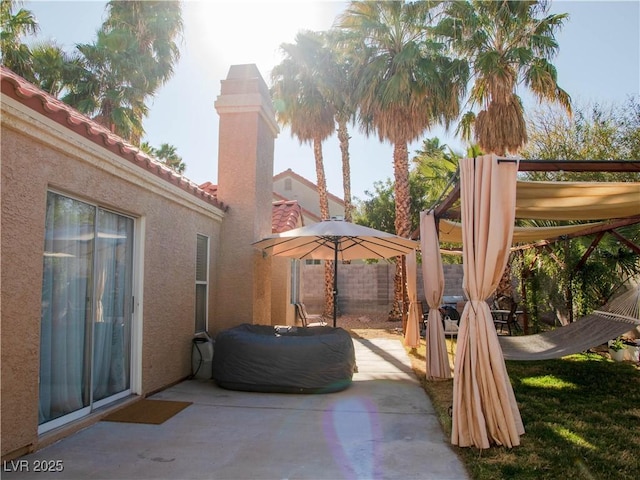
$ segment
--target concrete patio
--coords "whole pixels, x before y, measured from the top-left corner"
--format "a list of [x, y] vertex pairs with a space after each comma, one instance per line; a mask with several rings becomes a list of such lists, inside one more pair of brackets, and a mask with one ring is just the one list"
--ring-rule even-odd
[[[469, 479], [468, 474], [443, 433], [431, 404], [412, 371], [409, 359], [400, 341], [391, 339], [354, 339], [358, 369], [349, 388], [341, 392], [322, 395], [271, 394], [222, 390], [213, 381], [201, 380], [185, 381], [150, 398], [189, 401], [191, 405], [161, 425], [119, 423], [102, 421], [38, 452], [3, 464], [2, 479], [358, 479]], [[43, 460], [59, 462], [63, 472], [36, 473], [33, 467]]]

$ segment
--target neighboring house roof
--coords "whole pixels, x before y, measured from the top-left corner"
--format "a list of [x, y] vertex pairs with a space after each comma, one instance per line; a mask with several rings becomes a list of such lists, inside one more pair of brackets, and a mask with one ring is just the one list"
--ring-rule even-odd
[[25, 106], [35, 111], [130, 162], [212, 205], [222, 209], [227, 209], [213, 194], [204, 190], [190, 180], [147, 155], [138, 148], [128, 143], [108, 129], [97, 123], [61, 101], [35, 86], [5, 67], [0, 65], [1, 92]]
[[[305, 218], [313, 222], [320, 222], [321, 218], [313, 212], [303, 207], [298, 200], [293, 200], [286, 197], [280, 193], [274, 191], [273, 196], [274, 200], [272, 214], [272, 233], [281, 233], [303, 225]], [[280, 179], [288, 177], [292, 177], [314, 191], [317, 191], [317, 186], [310, 181], [289, 169], [274, 176], [274, 181]], [[209, 181], [198, 186], [204, 191], [216, 197], [218, 186]], [[328, 192], [328, 196], [335, 202], [343, 205], [344, 201], [333, 195]]]
[[[290, 168], [273, 176], [273, 190], [275, 199], [297, 200], [300, 205], [303, 209], [306, 223], [316, 223], [322, 221], [322, 215], [319, 200], [319, 194], [317, 185], [295, 172]], [[345, 216], [345, 206], [344, 201], [331, 193], [327, 192], [328, 207], [329, 211], [329, 217], [340, 216]]]
[[218, 186], [208, 181], [198, 186], [202, 189], [202, 190], [214, 196], [215, 197], [217, 197], [217, 194]]
[[[281, 233], [298, 227], [304, 225], [303, 215], [304, 209], [300, 206], [296, 200], [289, 200], [282, 198], [273, 202], [272, 215], [272, 233]], [[206, 182], [200, 185], [201, 189], [215, 196], [217, 192], [217, 185], [210, 182]], [[280, 197], [279, 195], [274, 192], [274, 197]], [[308, 215], [305, 211], [304, 215]]]
[[[315, 223], [320, 222], [321, 218], [314, 213], [306, 209], [301, 205], [299, 205], [302, 213], [303, 217], [310, 220]], [[294, 201], [300, 203], [296, 200], [291, 200], [276, 192], [273, 192], [274, 202], [283, 201]]]
[[[275, 181], [279, 180], [282, 178], [289, 177], [293, 178], [312, 189], [317, 191], [318, 187], [317, 185], [309, 180], [293, 171], [291, 168], [290, 168], [280, 173], [275, 175], [273, 179]], [[327, 195], [329, 199], [335, 202], [344, 206], [344, 200], [331, 193], [327, 191]]]
[[303, 225], [302, 209], [296, 200], [281, 200], [273, 203], [272, 226], [272, 233], [280, 233], [294, 229]]

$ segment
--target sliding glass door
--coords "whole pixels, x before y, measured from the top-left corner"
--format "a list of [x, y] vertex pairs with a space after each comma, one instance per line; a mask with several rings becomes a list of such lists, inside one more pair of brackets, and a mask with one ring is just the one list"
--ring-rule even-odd
[[133, 219], [53, 192], [48, 192], [45, 226], [44, 270], [43, 278], [40, 359], [40, 433], [87, 414], [94, 408], [128, 394], [130, 390], [130, 376], [132, 299]]

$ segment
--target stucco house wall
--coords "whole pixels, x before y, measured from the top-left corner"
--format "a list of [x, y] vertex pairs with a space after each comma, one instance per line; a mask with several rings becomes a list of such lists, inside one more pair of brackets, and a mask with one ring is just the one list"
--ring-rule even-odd
[[223, 253], [217, 273], [220, 279], [217, 289], [217, 306], [215, 331], [244, 323], [271, 324], [272, 288], [272, 259], [261, 254], [251, 243], [272, 234], [273, 161], [274, 141], [279, 131], [267, 86], [255, 65], [232, 65], [226, 78], [221, 83], [221, 92], [215, 103], [215, 108], [220, 116], [218, 168], [218, 199], [230, 207], [221, 234]]
[[[47, 99], [39, 94], [31, 97], [8, 83], [3, 69], [2, 87], [1, 174], [1, 339], [2, 457], [9, 458], [31, 451], [85, 424], [88, 419], [61, 427], [63, 431], [38, 435], [39, 359], [45, 223], [45, 211], [48, 191], [54, 191], [134, 218], [134, 304], [131, 390], [133, 394], [143, 396], [184, 379], [191, 372], [191, 341], [194, 336], [196, 237], [199, 233], [210, 238], [209, 270], [212, 274], [218, 267], [220, 230], [225, 213], [222, 205], [179, 179], [167, 180], [159, 167], [127, 152], [125, 147], [113, 144], [114, 138], [96, 127], [75, 124], [76, 118], [67, 118], [64, 110], [47, 115], [39, 111]], [[215, 318], [215, 275], [211, 274], [208, 293], [209, 323]]]

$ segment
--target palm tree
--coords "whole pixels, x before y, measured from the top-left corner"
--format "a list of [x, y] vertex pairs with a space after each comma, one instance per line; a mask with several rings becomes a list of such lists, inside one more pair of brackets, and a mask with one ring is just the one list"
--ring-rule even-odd
[[81, 55], [79, 71], [61, 100], [74, 107], [118, 135], [130, 141], [142, 130], [142, 113], [146, 115], [146, 107], [144, 103], [144, 82], [139, 81], [141, 71], [133, 71], [132, 63], [128, 60], [132, 47], [131, 39], [117, 38], [108, 35], [99, 30], [96, 42], [89, 44], [80, 44], [76, 46]]
[[107, 6], [109, 16], [102, 26], [94, 43], [76, 46], [83, 58], [83, 68], [63, 100], [87, 114], [106, 127], [137, 145], [143, 133], [142, 121], [148, 111], [146, 101], [173, 75], [173, 67], [179, 58], [179, 49], [174, 40], [182, 33], [182, 20], [180, 3], [176, 1], [110, 1]]
[[[436, 11], [434, 2], [421, 2], [353, 1], [336, 24], [347, 37], [345, 43], [354, 62], [355, 94], [359, 108], [359, 119], [365, 133], [377, 132], [380, 141], [389, 141], [393, 146], [396, 218], [395, 223], [396, 234], [407, 238], [411, 234], [408, 144], [417, 139], [427, 130], [440, 122], [447, 126], [458, 116], [460, 100], [464, 95], [468, 76], [467, 62], [446, 57], [442, 46], [430, 37], [427, 27]], [[396, 301], [392, 317], [399, 317], [402, 303], [402, 266], [398, 261], [396, 271]]]
[[38, 25], [36, 20], [31, 11], [21, 8], [14, 13], [17, 1], [12, 0], [0, 0], [0, 58], [2, 64], [17, 74], [29, 80], [33, 80], [31, 60], [31, 52], [28, 46], [21, 42], [22, 37], [29, 34], [35, 35], [38, 30]]
[[[322, 144], [333, 132], [335, 128], [334, 118], [335, 108], [322, 93], [324, 69], [328, 52], [324, 47], [322, 36], [317, 33], [307, 31], [298, 33], [293, 44], [287, 43], [280, 45], [285, 58], [271, 70], [272, 84], [271, 90], [278, 122], [289, 127], [292, 135], [298, 138], [301, 143], [311, 143], [313, 147], [321, 215], [321, 219], [329, 219], [329, 212], [326, 179], [323, 160]], [[325, 315], [330, 316], [333, 311], [333, 263], [326, 261], [325, 266]]]
[[161, 144], [159, 148], [153, 148], [148, 142], [144, 142], [140, 145], [140, 149], [176, 172], [182, 175], [186, 168], [186, 164], [182, 160], [181, 156], [177, 154], [177, 148], [171, 144], [165, 143]]
[[[465, 114], [461, 127], [467, 138], [474, 129], [475, 140], [483, 151], [500, 155], [518, 152], [528, 141], [522, 101], [515, 91], [520, 84], [526, 87], [541, 101], [556, 102], [571, 113], [570, 96], [558, 86], [556, 69], [550, 62], [559, 49], [554, 35], [567, 18], [567, 14], [547, 15], [550, 3], [546, 1], [488, 1], [474, 0], [462, 2], [448, 2], [446, 9], [446, 15], [436, 28], [435, 32], [446, 38], [455, 52], [468, 58], [472, 67], [473, 86], [470, 92], [471, 105], [481, 104], [481, 111], [476, 116], [472, 111]], [[496, 293], [497, 296], [512, 297], [511, 278], [511, 262], [509, 262]]]
[[59, 97], [64, 90], [73, 80], [81, 67], [80, 58], [76, 55], [69, 55], [59, 46], [52, 42], [43, 42], [31, 46], [32, 61], [33, 83], [49, 93], [53, 96]]
[[141, 125], [141, 120], [147, 114], [146, 97], [155, 95], [156, 91], [171, 78], [174, 72], [174, 65], [179, 61], [180, 51], [176, 39], [182, 36], [183, 25], [180, 1], [129, 1], [125, 2], [111, 0], [108, 5], [109, 16], [102, 27], [108, 36], [122, 39], [125, 43], [132, 42], [132, 49], [127, 54], [134, 58], [136, 68], [128, 73], [132, 85], [138, 85], [138, 90], [142, 92], [142, 98], [134, 99], [131, 103], [132, 113], [140, 122], [140, 128], [134, 128], [130, 134], [130, 141], [137, 146], [144, 131]]
[[322, 89], [325, 96], [335, 109], [335, 118], [342, 161], [343, 185], [343, 198], [345, 206], [345, 220], [351, 223], [354, 206], [352, 202], [349, 143], [350, 137], [347, 124], [354, 119], [355, 115], [352, 69], [353, 65], [349, 57], [340, 46], [341, 42], [340, 34], [336, 29], [325, 33], [326, 46], [329, 50], [329, 58], [325, 66], [325, 70], [327, 78], [327, 84]]
[[148, 83], [148, 91], [152, 94], [163, 84], [171, 78], [174, 72], [174, 66], [179, 61], [180, 51], [176, 39], [181, 37], [183, 26], [180, 1], [110, 1], [108, 5], [109, 16], [103, 25], [103, 30], [111, 35], [118, 35], [129, 36], [135, 39], [138, 59], [143, 61], [144, 80]]
[[550, 62], [559, 49], [554, 35], [567, 18], [567, 14], [547, 15], [550, 1], [488, 1], [474, 0], [450, 2], [446, 3], [446, 13], [435, 29], [435, 33], [445, 38], [456, 53], [469, 59], [472, 68], [473, 86], [470, 92], [470, 100], [472, 107], [479, 104], [482, 110], [476, 115], [472, 112], [466, 114], [461, 129], [470, 135], [472, 125], [476, 141], [485, 152], [505, 156], [508, 152], [515, 153], [528, 141], [522, 101], [516, 92], [518, 86], [522, 85], [527, 88], [541, 101], [557, 102], [570, 112], [570, 96], [558, 86], [556, 69]]
[[438, 137], [428, 138], [423, 140], [422, 148], [418, 149], [413, 160], [415, 167], [415, 172], [422, 182], [429, 186], [426, 190], [426, 203], [433, 207], [442, 196], [447, 194], [447, 189], [457, 174], [457, 169], [460, 156], [454, 152], [445, 144], [441, 143]]

